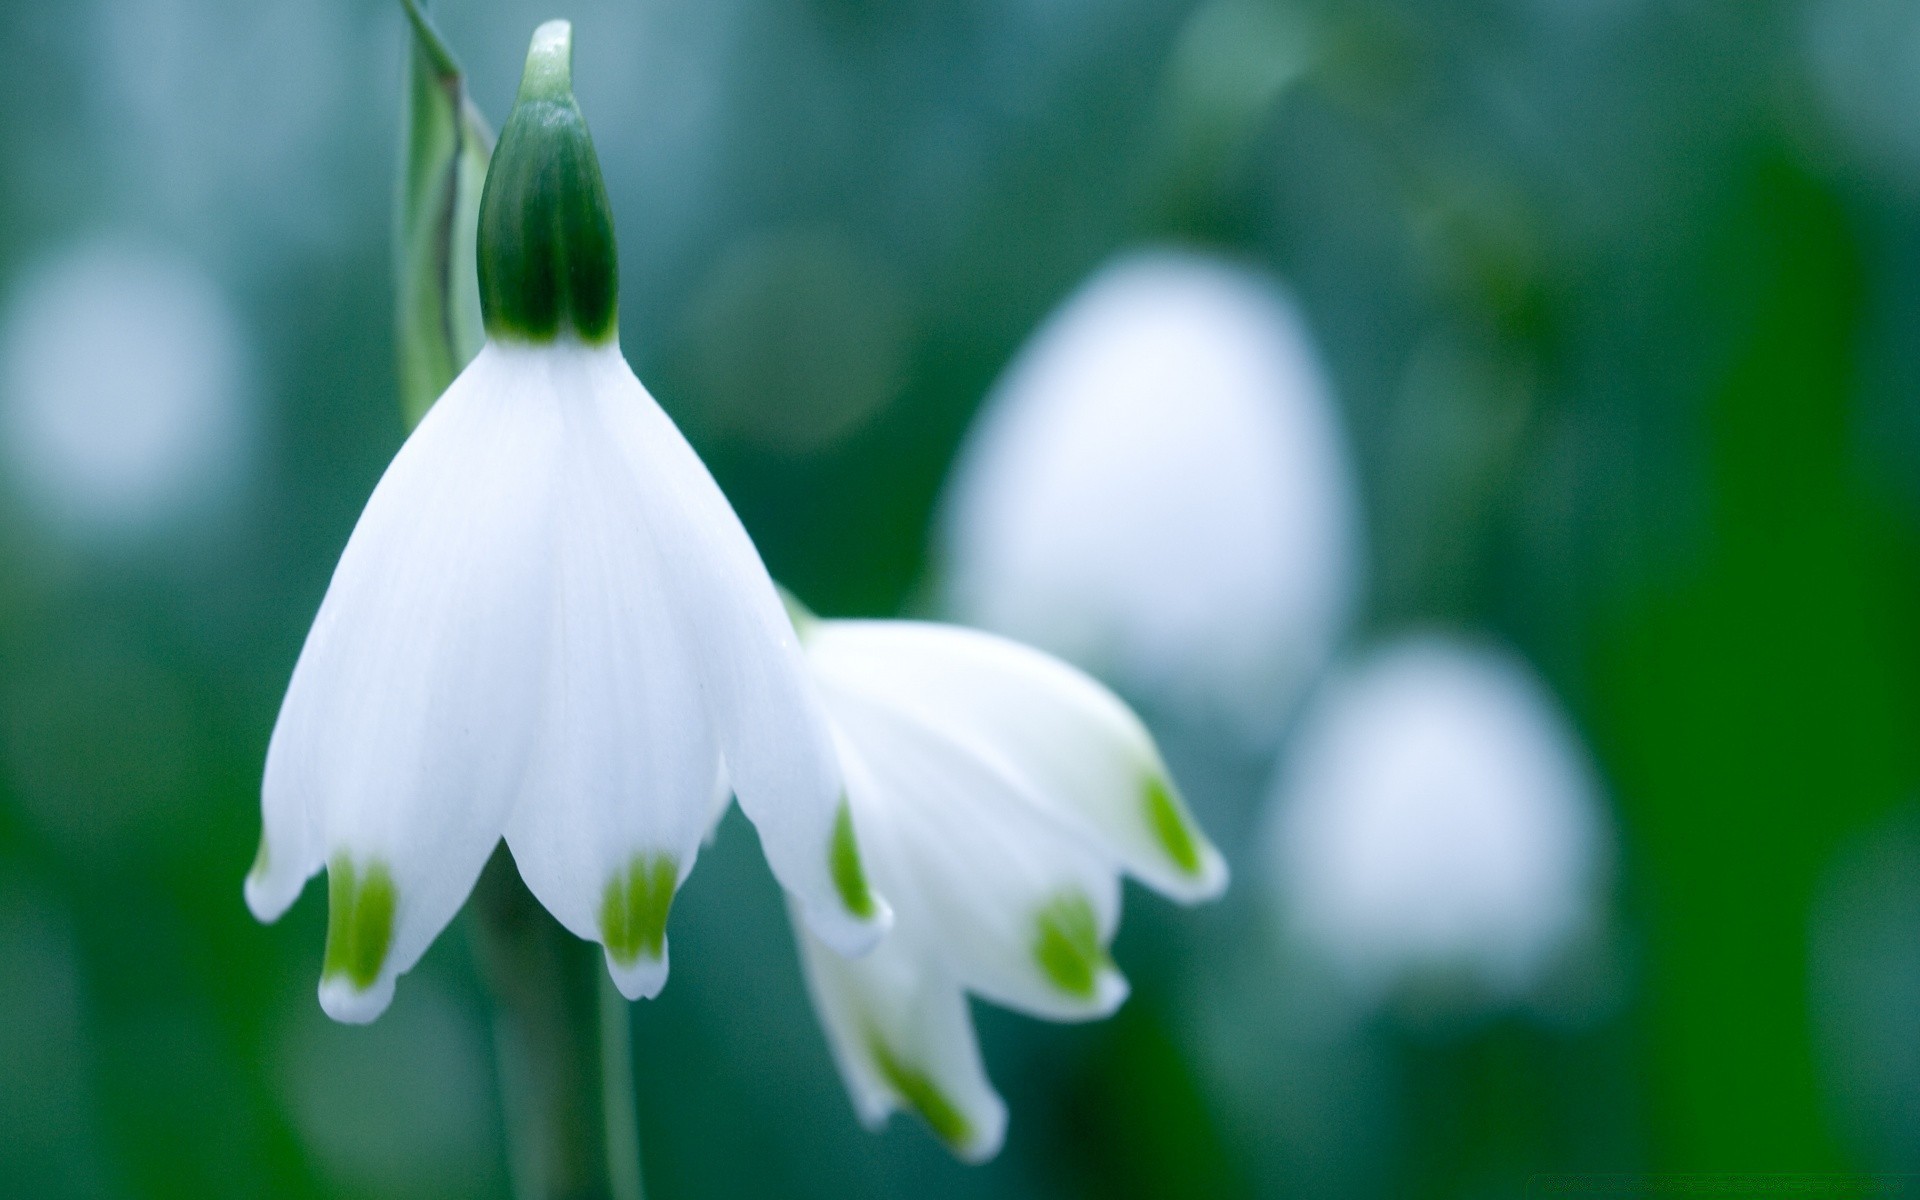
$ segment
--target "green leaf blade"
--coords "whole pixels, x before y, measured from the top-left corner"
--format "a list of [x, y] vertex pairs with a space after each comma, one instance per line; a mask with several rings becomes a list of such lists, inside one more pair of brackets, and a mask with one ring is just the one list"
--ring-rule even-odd
[[410, 20], [411, 44], [394, 235], [396, 337], [401, 399], [409, 424], [416, 423], [484, 344], [475, 253], [480, 199], [494, 142], [492, 130], [468, 97], [458, 64], [414, 0], [401, 0]]

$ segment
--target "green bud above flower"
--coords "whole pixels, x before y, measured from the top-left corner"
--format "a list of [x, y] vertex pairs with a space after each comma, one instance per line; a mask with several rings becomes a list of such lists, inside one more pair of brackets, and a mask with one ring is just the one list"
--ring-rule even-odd
[[595, 150], [571, 88], [572, 30], [567, 21], [549, 21], [534, 32], [516, 102], [495, 149], [481, 201], [478, 237], [478, 265], [482, 312], [488, 337], [545, 344], [567, 334], [589, 344], [612, 343], [617, 333], [617, 262], [612, 217]]

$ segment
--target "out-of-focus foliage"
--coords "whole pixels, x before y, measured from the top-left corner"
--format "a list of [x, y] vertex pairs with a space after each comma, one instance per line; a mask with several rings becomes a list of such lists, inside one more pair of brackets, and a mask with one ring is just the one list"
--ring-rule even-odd
[[[1028, 0], [890, 5], [867, 0], [581, 0], [564, 14], [520, 0], [441, 0], [433, 10], [486, 115], [504, 116], [531, 27], [557, 14], [577, 23], [576, 80], [618, 212], [625, 352], [711, 463], [777, 575], [823, 614], [892, 613], [930, 605], [929, 529], [952, 455], [981, 400], [1043, 317], [1116, 253], [1176, 241], [1247, 261], [1287, 284], [1323, 357], [1359, 463], [1369, 585], [1352, 646], [1417, 625], [1462, 626], [1510, 644], [1544, 676], [1593, 751], [1618, 837], [1612, 938], [1546, 1004], [1465, 1014], [1415, 993], [1361, 1012], [1274, 928], [1249, 847], [1276, 763], [1219, 730], [1146, 707], [1188, 796], [1237, 871], [1223, 905], [1180, 911], [1135, 893], [1115, 952], [1136, 990], [1112, 1022], [1064, 1028], [978, 1011], [987, 1062], [1012, 1111], [1007, 1150], [986, 1168], [962, 1168], [904, 1121], [877, 1138], [858, 1129], [809, 1010], [778, 898], [743, 822], [730, 818], [675, 908], [673, 986], [634, 1013], [645, 1169], [652, 1196], [1449, 1196], [1518, 1194], [1534, 1171], [1910, 1169], [1919, 1074], [1911, 956], [1920, 918], [1900, 883], [1920, 794], [1920, 312], [1920, 9], [1892, 0], [1694, 4], [1645, 0]], [[0, 5], [0, 1056], [0, 1190], [27, 1196], [504, 1196], [507, 1184], [483, 1002], [457, 926], [378, 1025], [330, 1026], [313, 999], [324, 905], [315, 887], [278, 927], [256, 927], [238, 895], [257, 837], [259, 767], [278, 701], [341, 544], [404, 430], [393, 377], [390, 232], [407, 41], [388, 0], [79, 0]], [[53, 320], [73, 264], [124, 278], [92, 327]], [[130, 326], [126, 306], [174, 296], [160, 324]], [[67, 404], [99, 425], [74, 460]]]

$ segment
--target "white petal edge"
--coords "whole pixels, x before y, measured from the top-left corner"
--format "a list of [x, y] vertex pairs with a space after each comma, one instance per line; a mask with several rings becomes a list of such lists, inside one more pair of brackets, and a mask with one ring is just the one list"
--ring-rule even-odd
[[697, 656], [706, 699], [733, 792], [757, 830], [769, 865], [820, 938], [845, 954], [863, 954], [884, 933], [892, 918], [883, 897], [869, 889], [867, 914], [856, 911], [836, 882], [832, 858], [845, 795], [831, 736], [781, 601], [745, 529], [691, 446], [640, 383], [614, 347], [585, 361], [608, 428], [644, 496], [644, 509], [662, 565], [672, 572], [683, 625]]
[[810, 997], [857, 1115], [868, 1129], [878, 1131], [892, 1113], [903, 1109], [915, 1113], [955, 1156], [973, 1164], [992, 1158], [1002, 1146], [1007, 1118], [1006, 1106], [987, 1077], [962, 986], [943, 969], [938, 956], [897, 927], [867, 956], [851, 960], [818, 941], [795, 912], [792, 919]]
[[263, 785], [264, 863], [247, 888], [248, 901], [261, 919], [277, 918], [323, 861], [345, 861], [364, 877], [377, 865], [391, 878], [391, 918], [373, 978], [328, 971], [319, 993], [328, 1015], [352, 1023], [374, 1019], [391, 998], [394, 979], [411, 967], [462, 904], [501, 833], [518, 788], [532, 732], [531, 701], [540, 689], [547, 604], [547, 517], [557, 462], [557, 428], [541, 387], [544, 366], [531, 352], [488, 346], [460, 376], [402, 447], [373, 493], [346, 547], [301, 655], [272, 737]]
[[1129, 873], [1172, 899], [1190, 903], [1218, 896], [1229, 880], [1225, 861], [1188, 812], [1146, 728], [1124, 702], [1085, 673], [1052, 656], [997, 635], [956, 626], [914, 621], [830, 620], [817, 623], [806, 632], [805, 649], [820, 678], [906, 711], [952, 735], [1030, 785], [1026, 792], [1117, 858]]

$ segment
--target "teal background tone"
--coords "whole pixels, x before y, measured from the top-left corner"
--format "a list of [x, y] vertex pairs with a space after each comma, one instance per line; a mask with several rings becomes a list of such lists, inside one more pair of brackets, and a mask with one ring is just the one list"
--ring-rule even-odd
[[[955, 446], [992, 382], [1039, 320], [1113, 253], [1151, 240], [1210, 247], [1272, 272], [1295, 293], [1329, 366], [1365, 487], [1370, 588], [1356, 643], [1420, 624], [1490, 631], [1523, 651], [1565, 702], [1600, 763], [1620, 839], [1613, 939], [1589, 1008], [1441, 1018], [1403, 1007], [1356, 1016], [1280, 948], [1249, 842], [1274, 764], [1153, 711], [1174, 769], [1237, 872], [1224, 902], [1188, 912], [1134, 888], [1115, 954], [1135, 993], [1110, 1022], [1055, 1027], [977, 1006], [989, 1069], [1013, 1110], [1007, 1149], [987, 1167], [960, 1167], [903, 1117], [877, 1137], [858, 1128], [807, 1005], [783, 911], [748, 824], [730, 816], [674, 909], [671, 985], [633, 1013], [645, 1175], [652, 1197], [1506, 1197], [1538, 1171], [1920, 1171], [1920, 62], [1920, 6], [1889, 0], [1701, 4], [1674, 0], [1108, 0], [580, 0], [567, 12], [513, 0], [440, 0], [433, 11], [497, 129], [539, 20], [574, 19], [576, 95], [592, 127], [618, 229], [621, 345], [707, 459], [779, 578], [823, 615], [922, 612], [931, 593], [930, 522]], [[483, 996], [458, 922], [369, 1029], [332, 1026], [315, 1003], [325, 892], [315, 884], [278, 926], [256, 926], [239, 899], [258, 833], [259, 770], [281, 691], [356, 513], [405, 433], [394, 382], [389, 247], [406, 25], [383, 0], [0, 0], [0, 307], [55, 255], [98, 239], [156, 249], [205, 272], [228, 302], [243, 344], [244, 470], [216, 504], [137, 533], [98, 537], [47, 518], [19, 473], [0, 459], [0, 1194], [40, 1197], [488, 1197], [508, 1189]]]

